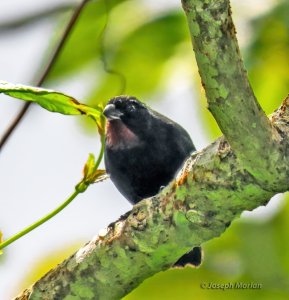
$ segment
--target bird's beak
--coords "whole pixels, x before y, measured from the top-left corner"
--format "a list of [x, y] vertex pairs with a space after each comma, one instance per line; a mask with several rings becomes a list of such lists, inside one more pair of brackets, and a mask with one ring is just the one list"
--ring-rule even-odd
[[109, 120], [111, 120], [120, 119], [120, 117], [124, 114], [121, 112], [117, 109], [116, 108], [114, 104], [108, 104], [103, 111], [104, 116]]

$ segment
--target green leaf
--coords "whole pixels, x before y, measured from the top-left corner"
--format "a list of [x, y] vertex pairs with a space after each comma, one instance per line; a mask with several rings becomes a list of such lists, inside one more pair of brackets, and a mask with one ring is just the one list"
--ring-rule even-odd
[[[75, 189], [80, 193], [82, 193], [87, 189], [89, 185], [95, 183], [100, 182], [108, 178], [108, 176], [106, 172], [106, 170], [98, 169], [97, 169], [101, 160], [102, 159], [95, 160], [95, 156], [91, 153], [90, 153], [83, 170], [83, 179], [76, 185]], [[103, 153], [101, 150], [100, 157], [101, 159], [103, 154]]]
[[93, 173], [94, 169], [95, 162], [95, 158], [94, 154], [90, 153], [86, 163], [83, 170], [84, 176], [84, 178], [87, 178]]
[[92, 184], [93, 183], [96, 183], [101, 182], [109, 178], [109, 177], [106, 172], [106, 170], [102, 169], [98, 169], [91, 175], [90, 179]]
[[12, 97], [27, 101], [35, 102], [47, 110], [52, 112], [56, 112], [67, 115], [86, 115], [91, 117], [96, 120], [100, 118], [102, 111], [101, 107], [93, 108], [80, 103], [72, 97], [56, 91], [46, 89], [27, 86], [18, 84], [14, 84], [3, 81], [0, 81], [0, 93], [3, 93]]
[[99, 182], [104, 180], [108, 177], [105, 170], [99, 169], [95, 170], [96, 168], [95, 163], [96, 165], [95, 156], [91, 153], [90, 153], [86, 163], [83, 170], [84, 175], [84, 181], [87, 182], [92, 183]]

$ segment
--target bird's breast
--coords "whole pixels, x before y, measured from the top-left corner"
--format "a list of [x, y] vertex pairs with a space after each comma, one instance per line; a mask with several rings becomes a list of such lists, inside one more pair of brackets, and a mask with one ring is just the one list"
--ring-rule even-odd
[[132, 148], [138, 145], [140, 141], [138, 137], [120, 120], [112, 120], [107, 122], [106, 129], [107, 134], [106, 135], [106, 145], [110, 148], [115, 150], [120, 149], [127, 149]]

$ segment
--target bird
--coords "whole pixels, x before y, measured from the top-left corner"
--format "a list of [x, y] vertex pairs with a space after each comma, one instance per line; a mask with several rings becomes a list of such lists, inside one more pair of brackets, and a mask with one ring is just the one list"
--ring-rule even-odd
[[[196, 149], [187, 131], [177, 123], [152, 109], [147, 105], [136, 98], [137, 97], [121, 95], [110, 99], [104, 109], [103, 114], [106, 118], [106, 132], [105, 141], [104, 160], [106, 171], [114, 184], [121, 194], [133, 205], [144, 199], [155, 195], [174, 178], [184, 162]], [[198, 266], [202, 263], [202, 252], [201, 247], [195, 247], [179, 259], [173, 267]]]

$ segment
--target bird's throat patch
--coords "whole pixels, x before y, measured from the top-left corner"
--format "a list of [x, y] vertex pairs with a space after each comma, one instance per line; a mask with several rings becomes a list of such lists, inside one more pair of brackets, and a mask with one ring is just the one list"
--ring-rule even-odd
[[106, 128], [107, 132], [106, 140], [107, 146], [108, 146], [113, 149], [126, 149], [134, 147], [139, 143], [139, 139], [124, 123], [120, 120], [112, 120], [107, 122]]

